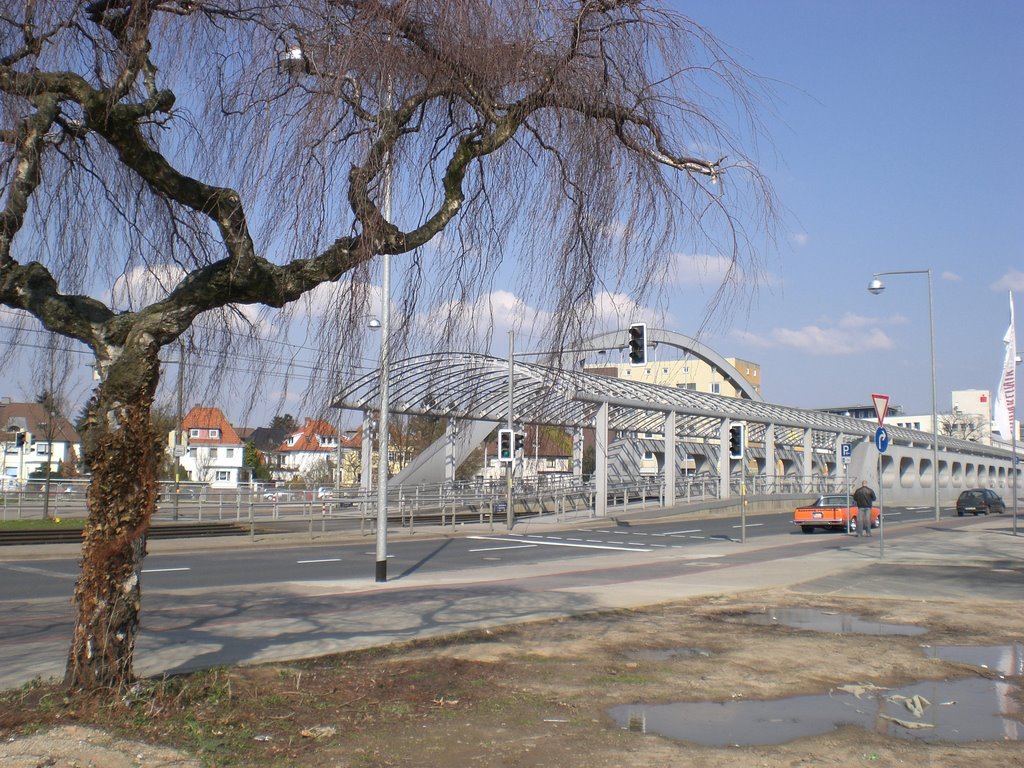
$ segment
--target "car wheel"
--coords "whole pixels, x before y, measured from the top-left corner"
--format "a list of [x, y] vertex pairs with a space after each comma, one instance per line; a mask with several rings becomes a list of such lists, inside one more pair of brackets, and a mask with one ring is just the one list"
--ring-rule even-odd
[[957, 515], [962, 517], [963, 515], [964, 517], [964, 512], [961, 510], [957, 510]]
[[814, 532], [814, 527], [809, 525], [801, 525], [801, 531], [805, 534], [810, 534]]

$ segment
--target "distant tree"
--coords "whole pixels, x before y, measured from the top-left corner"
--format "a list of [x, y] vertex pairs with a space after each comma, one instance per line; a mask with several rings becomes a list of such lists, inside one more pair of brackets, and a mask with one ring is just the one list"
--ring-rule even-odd
[[271, 480], [271, 472], [264, 462], [262, 454], [253, 442], [247, 442], [244, 447], [244, 462], [245, 466], [251, 468], [253, 473], [253, 478], [257, 481], [266, 482]]
[[298, 430], [299, 426], [295, 418], [290, 414], [277, 415], [272, 418], [270, 426], [271, 429], [281, 429], [289, 434]]
[[[216, 378], [224, 375], [232, 353], [258, 323], [249, 307], [286, 308], [272, 320], [304, 316], [296, 301], [323, 285], [338, 307], [309, 334], [320, 342], [333, 382], [358, 325], [367, 313], [374, 260], [382, 254], [410, 254], [407, 317], [425, 296], [442, 307], [438, 338], [472, 331], [478, 295], [492, 286], [502, 260], [516, 259], [523, 294], [550, 319], [547, 337], [555, 350], [580, 337], [596, 311], [594, 295], [608, 289], [642, 300], [671, 265], [682, 235], [690, 252], [724, 254], [731, 262], [723, 285], [735, 285], [771, 212], [772, 195], [755, 162], [741, 149], [757, 130], [757, 84], [706, 29], [651, 0], [262, 0], [0, 0], [0, 302], [90, 350], [97, 380], [82, 431], [84, 458], [92, 477], [65, 682], [71, 688], [122, 690], [132, 681], [146, 535], [155, 506], [163, 441], [150, 419], [165, 347], [194, 332]], [[142, 288], [118, 276], [147, 275]], [[403, 197], [391, 215], [390, 190]]]
[[987, 436], [986, 429], [986, 423], [983, 417], [971, 414], [966, 414], [960, 411], [954, 411], [950, 414], [939, 414], [938, 429], [939, 434], [973, 442], [980, 442]]

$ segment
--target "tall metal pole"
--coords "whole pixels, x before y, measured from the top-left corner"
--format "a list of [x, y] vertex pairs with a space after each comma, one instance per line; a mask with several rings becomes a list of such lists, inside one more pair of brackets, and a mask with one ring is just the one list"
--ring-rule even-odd
[[[513, 430], [514, 368], [514, 331], [509, 329], [508, 334], [509, 339], [508, 346], [508, 388], [507, 429]], [[513, 497], [513, 474], [515, 453], [513, 437], [512, 453], [512, 461], [506, 462], [506, 522], [508, 530], [512, 530], [514, 522]]]
[[[390, 254], [385, 250], [382, 263], [382, 286], [380, 368], [380, 403], [379, 408], [377, 513], [375, 581], [381, 582], [387, 581], [387, 504], [389, 461], [389, 380], [390, 354]], [[392, 173], [391, 158], [389, 153], [384, 166], [382, 211], [385, 221], [389, 220], [391, 215]]]
[[[936, 383], [936, 365], [932, 278], [931, 269], [907, 270], [876, 272], [868, 287], [868, 291], [876, 295], [882, 292], [886, 286], [877, 278], [882, 275], [926, 274], [928, 284], [928, 304], [930, 356], [931, 400], [933, 479], [933, 497], [935, 520], [940, 520], [939, 491], [938, 435]], [[881, 474], [878, 481], [881, 489]]]
[[177, 381], [177, 406], [174, 454], [175, 463], [174, 470], [174, 485], [173, 520], [177, 521], [179, 517], [180, 474], [181, 458], [181, 452], [183, 448], [183, 432], [182, 428], [183, 412], [183, 393], [185, 348], [183, 340], [179, 336], [179, 361]]
[[938, 433], [937, 412], [936, 378], [935, 335], [934, 328], [933, 305], [932, 272], [927, 269], [930, 340], [931, 384], [932, 447], [934, 480], [933, 484], [933, 495], [935, 520], [940, 521], [939, 491]]

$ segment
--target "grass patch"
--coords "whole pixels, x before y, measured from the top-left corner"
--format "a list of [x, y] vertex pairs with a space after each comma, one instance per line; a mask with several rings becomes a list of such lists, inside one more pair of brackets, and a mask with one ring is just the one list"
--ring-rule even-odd
[[49, 520], [39, 517], [0, 521], [0, 531], [51, 530], [80, 530], [84, 527], [85, 519], [81, 517], [68, 518], [58, 516]]

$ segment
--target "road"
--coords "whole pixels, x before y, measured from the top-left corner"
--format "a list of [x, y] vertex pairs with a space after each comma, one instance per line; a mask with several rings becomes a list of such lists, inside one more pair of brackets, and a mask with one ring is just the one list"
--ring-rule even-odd
[[[137, 670], [143, 674], [179, 671], [216, 664], [298, 657], [481, 626], [549, 617], [626, 604], [643, 604], [676, 578], [681, 591], [729, 589], [729, 579], [753, 565], [759, 568], [753, 584], [787, 583], [800, 573], [793, 558], [816, 563], [810, 571], [825, 578], [840, 560], [833, 553], [845, 551], [875, 552], [874, 544], [838, 533], [801, 534], [786, 515], [748, 517], [746, 544], [740, 543], [740, 520], [727, 518], [639, 524], [537, 525], [510, 535], [489, 531], [484, 525], [468, 535], [406, 539], [391, 542], [388, 584], [373, 583], [375, 553], [372, 538], [300, 545], [293, 540], [278, 546], [251, 547], [242, 542], [154, 553], [147, 557], [143, 577], [143, 621], [137, 655]], [[73, 619], [69, 600], [78, 565], [74, 557], [15, 559], [6, 551], [0, 565], [4, 589], [0, 607], [0, 687], [16, 686], [36, 676], [60, 676]], [[902, 528], [931, 521], [931, 507], [887, 510], [887, 538], [896, 538]], [[966, 521], [947, 517], [938, 526], [960, 526]], [[750, 588], [750, 576], [745, 576], [741, 588]]]

